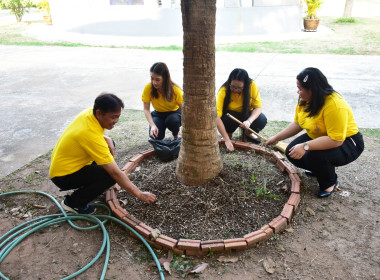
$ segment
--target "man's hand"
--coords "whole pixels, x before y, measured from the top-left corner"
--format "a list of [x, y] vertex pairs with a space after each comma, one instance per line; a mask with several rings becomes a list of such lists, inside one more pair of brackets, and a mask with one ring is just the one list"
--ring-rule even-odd
[[140, 196], [137, 198], [140, 200], [149, 204], [150, 204], [156, 201], [156, 195], [153, 194], [149, 192], [141, 192]]

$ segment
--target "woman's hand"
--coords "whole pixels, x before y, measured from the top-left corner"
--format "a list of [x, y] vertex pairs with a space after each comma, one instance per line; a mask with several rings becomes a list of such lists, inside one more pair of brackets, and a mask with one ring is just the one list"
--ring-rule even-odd
[[229, 140], [230, 141], [225, 141], [225, 144], [227, 151], [232, 152], [234, 151], [234, 147], [231, 141]]
[[293, 146], [289, 151], [289, 156], [294, 159], [300, 159], [304, 156], [306, 152], [304, 148], [303, 143]]
[[247, 120], [242, 123], [241, 126], [241, 127], [245, 129], [249, 129], [252, 123], [247, 119]]
[[265, 143], [265, 146], [272, 145], [274, 145], [278, 143], [278, 139], [277, 141], [276, 136], [271, 136], [273, 137], [268, 138]]
[[158, 135], [159, 131], [157, 127], [157, 125], [156, 127], [155, 125], [151, 127], [150, 136], [155, 139]]

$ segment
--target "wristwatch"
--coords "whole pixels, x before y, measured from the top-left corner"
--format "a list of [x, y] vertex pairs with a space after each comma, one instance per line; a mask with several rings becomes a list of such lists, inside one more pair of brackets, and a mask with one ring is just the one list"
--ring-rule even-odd
[[305, 151], [308, 151], [309, 150], [309, 146], [307, 142], [304, 142], [303, 145]]

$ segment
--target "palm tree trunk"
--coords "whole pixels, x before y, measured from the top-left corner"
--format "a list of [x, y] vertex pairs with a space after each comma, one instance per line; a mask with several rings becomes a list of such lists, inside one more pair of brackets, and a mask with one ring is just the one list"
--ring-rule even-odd
[[181, 0], [182, 19], [184, 35], [183, 47], [184, 61], [184, 81], [183, 85], [184, 97], [184, 103], [182, 109], [182, 141], [176, 171], [178, 179], [183, 183], [189, 185], [201, 185], [213, 178], [219, 173], [223, 166], [218, 144], [216, 124], [215, 73], [215, 30], [216, 0]]
[[353, 5], [354, 0], [346, 0], [344, 12], [343, 16], [344, 18], [348, 18], [352, 17], [352, 13]]

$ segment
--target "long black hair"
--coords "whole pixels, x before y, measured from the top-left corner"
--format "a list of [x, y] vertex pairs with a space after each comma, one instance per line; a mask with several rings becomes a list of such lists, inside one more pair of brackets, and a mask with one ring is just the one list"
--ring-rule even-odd
[[[165, 99], [170, 102], [173, 100], [174, 91], [173, 86], [174, 84], [171, 79], [169, 70], [166, 64], [162, 62], [156, 62], [151, 66], [150, 71], [152, 73], [162, 76], [163, 80], [162, 89], [163, 90], [162, 94], [164, 98]], [[151, 94], [153, 98], [157, 98], [159, 97], [158, 90], [152, 85], [152, 89]]]
[[251, 95], [250, 91], [252, 79], [249, 76], [246, 70], [239, 68], [235, 68], [230, 74], [227, 81], [221, 86], [226, 88], [226, 95], [224, 101], [223, 108], [223, 112], [226, 112], [229, 104], [231, 100], [231, 92], [230, 85], [232, 80], [236, 80], [240, 81], [244, 83], [243, 94], [243, 109], [242, 114], [244, 118], [248, 118], [249, 114], [250, 106], [250, 101]]
[[335, 91], [332, 86], [328, 83], [327, 79], [323, 73], [319, 69], [311, 67], [308, 67], [301, 71], [296, 77], [300, 84], [302, 88], [311, 89], [312, 95], [311, 100], [308, 102], [299, 99], [299, 106], [305, 106], [305, 112], [309, 112], [308, 118], [318, 114], [318, 113], [324, 105], [326, 96], [330, 95]]
[[102, 92], [95, 100], [93, 108], [93, 112], [94, 116], [96, 114], [96, 110], [100, 110], [103, 114], [110, 112], [115, 112], [122, 108], [124, 108], [124, 104], [122, 100], [114, 94], [105, 92]]

